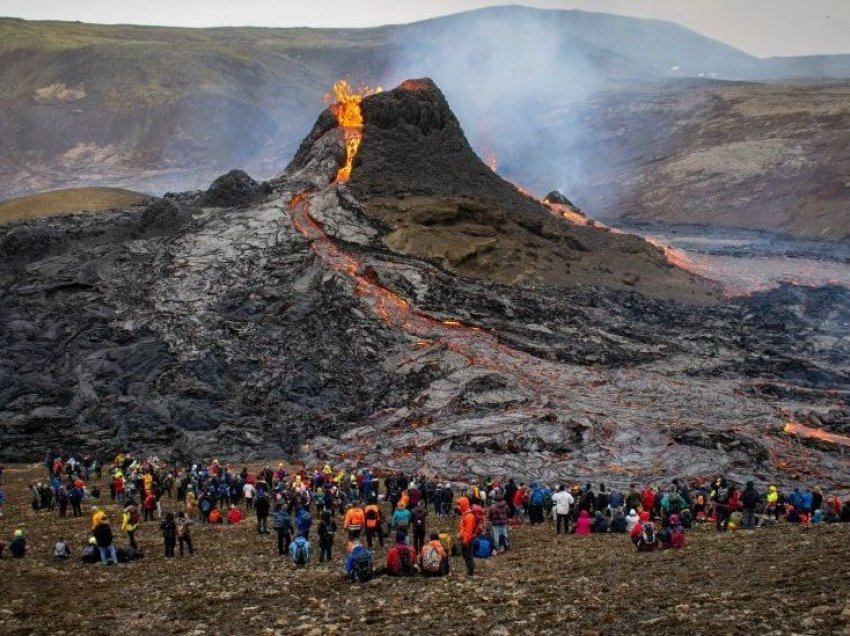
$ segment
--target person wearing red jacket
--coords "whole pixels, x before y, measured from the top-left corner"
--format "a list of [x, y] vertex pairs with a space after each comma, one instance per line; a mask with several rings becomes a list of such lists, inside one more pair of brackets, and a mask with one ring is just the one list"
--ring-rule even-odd
[[149, 490], [143, 502], [143, 517], [144, 521], [153, 520], [155, 517], [155, 511], [157, 507], [157, 501], [156, 497], [152, 491]]
[[240, 509], [233, 504], [231, 504], [227, 517], [228, 524], [234, 525], [240, 523], [244, 518]]
[[521, 484], [519, 488], [516, 489], [513, 496], [513, 502], [514, 518], [517, 519], [517, 522], [521, 522], [524, 506], [525, 492], [524, 485]]
[[574, 531], [575, 535], [591, 535], [591, 529], [592, 521], [587, 510], [581, 510]]
[[641, 495], [641, 503], [643, 510], [647, 512], [651, 515], [655, 507], [656, 495], [655, 491], [653, 490], [651, 486], [647, 486], [643, 491]]
[[418, 566], [417, 552], [412, 546], [408, 546], [406, 533], [399, 531], [396, 535], [396, 544], [388, 551], [386, 565], [386, 571], [389, 576], [412, 576]]
[[463, 496], [458, 499], [457, 505], [460, 515], [458, 534], [458, 538], [461, 544], [461, 550], [467, 569], [467, 573], [470, 577], [474, 575], [474, 562], [472, 550], [472, 541], [475, 539], [477, 530], [477, 522], [475, 516], [470, 507], [469, 499]]

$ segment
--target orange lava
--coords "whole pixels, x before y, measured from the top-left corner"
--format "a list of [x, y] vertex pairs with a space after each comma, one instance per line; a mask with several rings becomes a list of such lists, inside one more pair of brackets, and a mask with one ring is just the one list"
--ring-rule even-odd
[[350, 177], [353, 167], [354, 160], [362, 140], [363, 120], [360, 104], [364, 97], [382, 91], [380, 87], [373, 89], [362, 89], [356, 93], [347, 81], [341, 80], [334, 84], [333, 89], [335, 101], [331, 106], [331, 111], [336, 118], [339, 126], [343, 129], [346, 154], [345, 164], [339, 169], [336, 178], [337, 182], [346, 182]]
[[791, 422], [787, 423], [784, 427], [784, 432], [804, 438], [815, 439], [842, 446], [850, 447], [850, 436], [830, 432], [820, 429], [807, 426], [798, 422]]
[[429, 90], [432, 86], [429, 82], [422, 80], [406, 80], [398, 87], [404, 90], [412, 91], [421, 90]]

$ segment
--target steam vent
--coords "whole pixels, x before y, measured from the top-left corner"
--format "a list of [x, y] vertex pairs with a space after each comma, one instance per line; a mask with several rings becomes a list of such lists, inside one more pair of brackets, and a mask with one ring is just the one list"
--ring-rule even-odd
[[360, 94], [342, 82], [282, 176], [262, 184], [239, 172], [217, 181], [214, 191], [176, 194], [125, 210], [32, 220], [0, 228], [3, 359], [0, 364], [0, 460], [39, 459], [47, 446], [110, 452], [120, 447], [179, 460], [203, 456], [237, 459], [286, 455], [312, 463], [363, 461], [374, 467], [427, 472], [461, 480], [471, 474], [553, 479], [558, 475], [614, 482], [664, 475], [701, 476], [716, 474], [779, 480], [805, 474], [828, 485], [849, 482], [850, 468], [841, 454], [850, 441], [850, 414], [829, 409], [835, 392], [849, 391], [845, 351], [833, 347], [850, 312], [847, 290], [786, 288], [727, 302], [710, 283], [675, 265], [670, 253], [638, 237], [595, 226], [577, 211], [539, 202], [501, 178], [475, 155], [441, 91], [429, 79], [416, 79], [388, 91]]

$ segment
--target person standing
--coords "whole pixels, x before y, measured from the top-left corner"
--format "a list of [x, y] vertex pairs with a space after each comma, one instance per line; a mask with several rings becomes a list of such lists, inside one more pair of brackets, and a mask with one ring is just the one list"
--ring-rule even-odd
[[507, 528], [510, 516], [510, 509], [505, 499], [505, 495], [501, 490], [497, 490], [495, 496], [495, 501], [490, 507], [488, 513], [489, 520], [492, 528], [494, 544], [497, 551], [502, 552], [508, 549], [509, 545]]
[[565, 536], [569, 534], [569, 518], [571, 507], [575, 502], [573, 496], [567, 491], [563, 485], [559, 485], [557, 491], [552, 498], [555, 507], [556, 523], [556, 534], [561, 534], [561, 525], [563, 524]]
[[365, 519], [365, 530], [368, 547], [372, 550], [373, 544], [373, 538], [377, 535], [380, 546], [384, 547], [383, 516], [381, 509], [377, 502], [376, 498], [372, 495], [364, 511]]
[[743, 527], [751, 529], [755, 527], [755, 517], [756, 509], [761, 499], [760, 495], [755, 489], [753, 481], [748, 481], [741, 497], [741, 501], [743, 510]]
[[[321, 515], [317, 530], [318, 530], [320, 555], [320, 563], [326, 560], [330, 562], [332, 555], [332, 548], [335, 534], [337, 527], [330, 510], [324, 510]], [[358, 532], [358, 537], [352, 538], [352, 542], [357, 541], [359, 534]]]
[[116, 550], [113, 544], [113, 535], [111, 527], [107, 518], [103, 515], [94, 530], [94, 537], [100, 552], [101, 562], [103, 565], [116, 564], [118, 563]]
[[467, 573], [470, 577], [474, 575], [474, 560], [472, 550], [472, 543], [476, 536], [477, 522], [475, 516], [470, 507], [469, 500], [463, 496], [458, 499], [458, 508], [460, 515], [458, 530], [458, 538], [461, 543], [461, 549], [463, 558], [466, 565]]
[[264, 490], [257, 498], [255, 504], [255, 509], [257, 520], [257, 530], [259, 534], [268, 534], [267, 521], [269, 515], [270, 505], [269, 497], [266, 494]]
[[292, 536], [293, 530], [291, 519], [289, 514], [283, 501], [279, 501], [275, 506], [273, 521], [273, 528], [277, 534], [277, 547], [279, 556], [285, 556], [288, 551]]
[[425, 544], [426, 532], [426, 526], [428, 513], [425, 501], [420, 499], [414, 508], [411, 514], [411, 522], [413, 531], [414, 549], [418, 555]]
[[138, 509], [133, 500], [129, 499], [126, 506], [123, 511], [122, 516], [122, 524], [121, 529], [127, 534], [130, 547], [137, 550], [138, 546], [135, 539], [135, 532], [138, 526], [139, 520], [139, 516]]
[[177, 513], [177, 538], [179, 545], [179, 553], [182, 558], [184, 555], [184, 544], [187, 546], [190, 557], [194, 555], [190, 532], [190, 521], [186, 514], [182, 511]]
[[165, 558], [173, 558], [175, 555], [175, 549], [177, 541], [177, 527], [175, 521], [173, 512], [167, 512], [160, 525], [160, 529], [163, 536], [163, 541], [165, 549]]

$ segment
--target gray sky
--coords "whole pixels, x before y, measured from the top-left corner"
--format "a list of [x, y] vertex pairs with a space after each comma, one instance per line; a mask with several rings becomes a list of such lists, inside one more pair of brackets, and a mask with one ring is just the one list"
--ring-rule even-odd
[[0, 0], [0, 15], [36, 19], [77, 20], [87, 22], [148, 24], [201, 27], [208, 26], [267, 26], [358, 27], [407, 22], [497, 4], [523, 4], [545, 8], [573, 8], [674, 21], [694, 30], [759, 56], [834, 53], [850, 53], [850, 0], [529, 0], [525, 2], [503, 2], [489, 0], [144, 0]]

